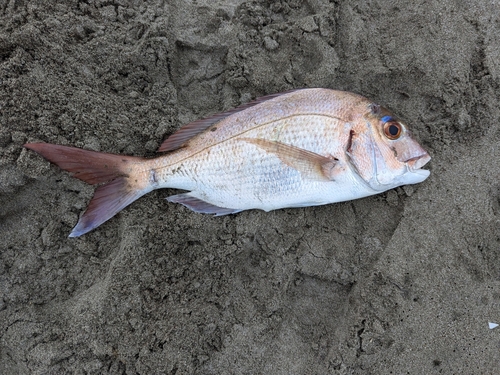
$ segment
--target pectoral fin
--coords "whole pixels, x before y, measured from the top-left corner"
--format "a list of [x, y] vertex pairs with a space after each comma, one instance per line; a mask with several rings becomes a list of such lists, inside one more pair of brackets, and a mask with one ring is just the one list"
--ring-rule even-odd
[[279, 142], [262, 139], [252, 138], [243, 138], [242, 140], [255, 145], [270, 153], [275, 155], [286, 165], [295, 169], [307, 178], [322, 181], [332, 181], [336, 172], [335, 168], [338, 162], [337, 158], [323, 156], [307, 150]]

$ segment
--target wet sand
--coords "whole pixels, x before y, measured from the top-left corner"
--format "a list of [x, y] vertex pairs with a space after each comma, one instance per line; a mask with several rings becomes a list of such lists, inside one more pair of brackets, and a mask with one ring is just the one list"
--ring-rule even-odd
[[[147, 2], [121, 1], [113, 2], [2, 1], [0, 9], [0, 374], [492, 374], [498, 371], [500, 328], [489, 329], [488, 322], [500, 323], [500, 109], [500, 13], [497, 1], [277, 1], [163, 1]], [[340, 204], [269, 212], [251, 211], [219, 218], [194, 213], [164, 199], [176, 191], [164, 189], [146, 195], [93, 232], [78, 238], [66, 238], [91, 197], [94, 190], [21, 146], [26, 142], [41, 141], [138, 156], [153, 156], [164, 138], [187, 122], [234, 107], [259, 96], [302, 87], [325, 87], [356, 92], [386, 106], [409, 124], [418, 140], [431, 153], [430, 178], [421, 184], [399, 188], [376, 196]]]

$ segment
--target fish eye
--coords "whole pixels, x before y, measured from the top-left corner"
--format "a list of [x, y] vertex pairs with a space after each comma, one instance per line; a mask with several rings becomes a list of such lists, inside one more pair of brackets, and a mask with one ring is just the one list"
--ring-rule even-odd
[[402, 132], [402, 125], [399, 123], [395, 121], [389, 121], [384, 124], [383, 128], [385, 136], [390, 139], [393, 140], [397, 139], [401, 136]]

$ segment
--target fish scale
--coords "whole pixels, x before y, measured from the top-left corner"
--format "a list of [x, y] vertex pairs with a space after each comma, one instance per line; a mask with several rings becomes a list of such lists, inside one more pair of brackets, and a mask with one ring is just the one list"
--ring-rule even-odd
[[[233, 208], [248, 207], [269, 210], [274, 208], [301, 205], [299, 200], [306, 197], [308, 205], [321, 204], [328, 199], [327, 191], [336, 188], [304, 179], [296, 169], [283, 165], [278, 157], [243, 141], [242, 138], [256, 138], [285, 143], [321, 154], [329, 154], [343, 159], [343, 150], [339, 147], [343, 139], [347, 139], [348, 131], [336, 117], [317, 114], [300, 114], [295, 110], [293, 116], [289, 116], [286, 112], [282, 111], [286, 117], [275, 119], [272, 113], [271, 120], [261, 115], [255, 121], [258, 125], [253, 128], [241, 130], [239, 134], [233, 134], [229, 140], [221, 142], [190, 157], [186, 170], [195, 170], [196, 166], [200, 167], [198, 172], [176, 180], [167, 172], [163, 177], [159, 187], [172, 187], [192, 191], [191, 195], [209, 202], [217, 206], [223, 205]], [[316, 111], [324, 110], [324, 106], [317, 106]], [[168, 163], [168, 156], [164, 160], [157, 163]], [[172, 168], [177, 168], [175, 163]], [[213, 127], [222, 126], [218, 124]]]
[[360, 198], [402, 185], [421, 182], [428, 177], [429, 171], [421, 169], [431, 158], [412, 137], [408, 128], [386, 109], [357, 94], [327, 89], [302, 89], [261, 98], [230, 111], [188, 124], [165, 140], [159, 149], [167, 154], [151, 159], [100, 153], [63, 146], [38, 143], [24, 145], [85, 181], [99, 185], [87, 209], [69, 236], [79, 236], [95, 228], [144, 194], [159, 188], [174, 188], [188, 191], [168, 198], [171, 202], [180, 203], [196, 212], [223, 215], [250, 209], [272, 210], [281, 208], [311, 206]]

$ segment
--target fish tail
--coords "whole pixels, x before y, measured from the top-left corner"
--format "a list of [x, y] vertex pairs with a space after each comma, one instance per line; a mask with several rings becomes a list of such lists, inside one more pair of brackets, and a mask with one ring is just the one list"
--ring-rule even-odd
[[78, 237], [92, 230], [111, 218], [117, 213], [140, 197], [155, 188], [150, 182], [145, 169], [139, 167], [148, 160], [142, 158], [97, 152], [72, 147], [43, 143], [28, 143], [23, 146], [34, 151], [61, 168], [71, 173], [75, 177], [92, 185], [99, 184], [86, 210], [68, 237]]

